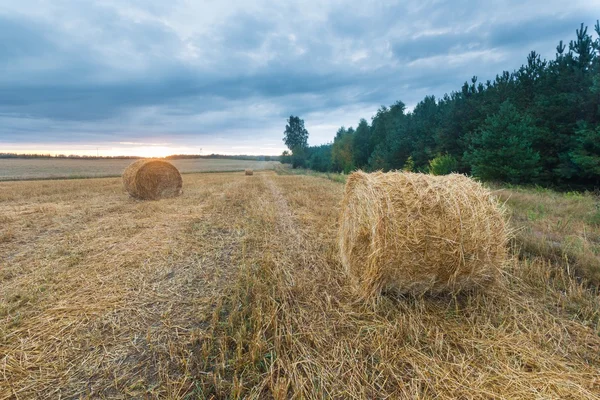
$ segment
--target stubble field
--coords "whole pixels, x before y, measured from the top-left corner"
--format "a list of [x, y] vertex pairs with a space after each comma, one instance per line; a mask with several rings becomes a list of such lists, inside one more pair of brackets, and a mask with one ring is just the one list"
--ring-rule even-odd
[[[57, 159], [0, 159], [0, 181], [43, 179], [61, 179], [109, 177], [116, 177], [121, 175], [125, 168], [136, 160], [132, 159]], [[270, 161], [238, 160], [230, 159], [211, 159], [202, 158], [198, 159], [190, 159], [168, 160], [178, 168], [181, 173], [240, 171], [247, 168], [258, 170], [272, 169], [281, 163]]]
[[[357, 298], [342, 271], [336, 246], [337, 218], [344, 184], [313, 176], [280, 174], [263, 170], [250, 177], [242, 173], [184, 174], [184, 194], [178, 198], [143, 203], [127, 197], [118, 178], [54, 181], [0, 182], [0, 399], [63, 398], [441, 398], [541, 398], [586, 399], [600, 398], [600, 302], [598, 294], [559, 261], [541, 251], [519, 251], [517, 241], [500, 283], [490, 291], [450, 297], [383, 297], [375, 304], [365, 304]], [[516, 204], [512, 216], [521, 237], [530, 225], [532, 238], [554, 234], [554, 222], [544, 225], [542, 217], [528, 219], [525, 206]], [[538, 201], [533, 194], [501, 192], [507, 203]], [[594, 207], [593, 199], [584, 198], [579, 208]], [[548, 199], [545, 208], [551, 211], [555, 203]]]

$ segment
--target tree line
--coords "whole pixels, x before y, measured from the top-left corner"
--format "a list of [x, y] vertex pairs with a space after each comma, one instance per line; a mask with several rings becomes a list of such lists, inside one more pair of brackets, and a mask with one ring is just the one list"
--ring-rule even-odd
[[[33, 153], [29, 154], [9, 153], [0, 153], [0, 159], [83, 159], [90, 160], [113, 159], [139, 159], [145, 157], [137, 156], [103, 156], [81, 155], [68, 155], [60, 154], [56, 155], [46, 154], [37, 154]], [[215, 153], [208, 155], [179, 154], [163, 157], [154, 157], [157, 158], [163, 158], [171, 160], [184, 159], [228, 159], [235, 160], [258, 161], [280, 161], [282, 156], [258, 155], [229, 155], [213, 154]]]
[[0, 153], [0, 159], [87, 159], [93, 160], [102, 159], [138, 159], [143, 157], [135, 156], [103, 156], [81, 155], [69, 154], [71, 155], [62, 154], [58, 154], [54, 155], [50, 154], [26, 153]]
[[368, 123], [363, 117], [355, 127], [339, 128], [332, 142], [318, 146], [307, 146], [308, 134], [300, 117], [290, 116], [283, 140], [292, 152], [284, 152], [281, 159], [294, 165], [321, 171], [349, 172], [356, 169], [369, 170], [408, 170], [441, 174], [453, 172], [467, 173], [484, 180], [524, 184], [600, 187], [600, 23], [596, 21], [595, 30], [598, 37], [594, 39], [583, 23], [576, 31], [576, 37], [567, 44], [560, 42], [556, 48], [555, 58], [551, 60], [542, 59], [534, 50], [528, 55], [526, 63], [513, 72], [504, 71], [493, 79], [480, 83], [475, 76], [458, 90], [437, 99], [428, 95], [409, 112], [401, 100], [388, 107], [382, 106]]

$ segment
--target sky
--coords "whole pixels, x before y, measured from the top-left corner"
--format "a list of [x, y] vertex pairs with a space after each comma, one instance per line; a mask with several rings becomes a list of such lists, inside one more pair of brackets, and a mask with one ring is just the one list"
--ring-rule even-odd
[[410, 109], [427, 95], [443, 96], [476, 74], [481, 82], [495, 77], [497, 73], [518, 68], [532, 49], [546, 58], [554, 58], [557, 42], [572, 40], [582, 21], [592, 31], [596, 19], [600, 17], [600, 0], [487, 1], [463, 0], [450, 1], [424, 0], [285, 1], [99, 0], [0, 0], [0, 152], [162, 156], [170, 154], [280, 154], [285, 148], [282, 139], [287, 117], [297, 115], [304, 119], [311, 145], [330, 142], [340, 126], [356, 126], [360, 118], [370, 119], [381, 105], [390, 105], [401, 99]]

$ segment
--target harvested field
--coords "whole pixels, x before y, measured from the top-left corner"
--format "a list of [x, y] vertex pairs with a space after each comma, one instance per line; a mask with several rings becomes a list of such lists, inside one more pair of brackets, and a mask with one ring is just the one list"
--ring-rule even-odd
[[551, 398], [584, 399], [600, 398], [600, 301], [598, 295], [579, 283], [567, 270], [542, 257], [521, 260], [512, 257], [498, 287], [488, 292], [457, 296], [381, 297], [379, 303], [364, 303], [357, 298], [344, 275], [337, 247], [337, 221], [344, 185], [317, 177], [294, 175], [280, 176], [271, 171], [256, 171], [252, 180], [241, 174], [185, 174], [183, 196], [143, 203], [129, 198], [118, 178], [87, 180], [0, 183], [0, 399], [61, 398], [415, 398]]
[[[44, 179], [108, 177], [120, 176], [127, 166], [132, 163], [134, 159], [101, 159], [97, 160], [71, 159], [0, 159], [0, 181]], [[182, 159], [178, 160], [169, 160], [181, 173], [242, 171], [248, 168], [258, 170], [273, 169], [281, 164], [279, 162], [269, 161], [235, 160], [225, 159]]]

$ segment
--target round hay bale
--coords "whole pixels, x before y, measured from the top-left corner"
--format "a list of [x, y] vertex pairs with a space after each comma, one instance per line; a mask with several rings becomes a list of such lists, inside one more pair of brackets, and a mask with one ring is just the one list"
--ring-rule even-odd
[[434, 293], [455, 292], [485, 287], [496, 280], [506, 258], [507, 250], [507, 226], [505, 222], [503, 209], [494, 197], [480, 184], [464, 175], [456, 174], [437, 176], [407, 172], [373, 173], [369, 174], [359, 171], [349, 175], [340, 214], [339, 243], [342, 263], [357, 285], [363, 298], [387, 292], [422, 294], [426, 292]]
[[123, 179], [124, 187], [132, 197], [147, 200], [155, 200], [159, 199], [179, 196], [182, 192], [182, 178], [177, 168], [167, 161], [155, 159], [141, 159], [134, 162], [127, 167], [123, 174]]
[[253, 174], [253, 170], [251, 169], [245, 169], [245, 175], [250, 176], [254, 175]]

